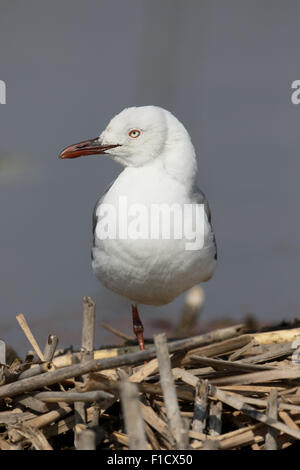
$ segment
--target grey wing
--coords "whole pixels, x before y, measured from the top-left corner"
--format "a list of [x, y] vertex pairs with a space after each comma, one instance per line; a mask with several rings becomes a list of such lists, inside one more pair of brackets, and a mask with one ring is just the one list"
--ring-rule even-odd
[[215, 246], [215, 253], [214, 257], [217, 261], [217, 247], [215, 235], [213, 231], [213, 229], [211, 219], [211, 213], [208, 201], [204, 193], [197, 186], [194, 188], [193, 197], [193, 202], [197, 204], [204, 204], [204, 208], [210, 225], [213, 237], [213, 242]]

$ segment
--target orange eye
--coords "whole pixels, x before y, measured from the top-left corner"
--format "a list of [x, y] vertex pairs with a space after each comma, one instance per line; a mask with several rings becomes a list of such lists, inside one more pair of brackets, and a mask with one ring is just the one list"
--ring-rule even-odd
[[136, 138], [140, 136], [141, 135], [141, 131], [137, 129], [134, 129], [129, 132], [129, 136], [132, 138]]

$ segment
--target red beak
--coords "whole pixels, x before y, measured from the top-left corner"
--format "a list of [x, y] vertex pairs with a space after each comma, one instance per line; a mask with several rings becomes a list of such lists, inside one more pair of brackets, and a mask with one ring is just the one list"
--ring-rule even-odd
[[105, 154], [105, 151], [119, 146], [120, 145], [104, 145], [99, 141], [99, 137], [94, 139], [92, 139], [76, 143], [67, 147], [59, 154], [59, 158], [63, 159], [68, 158], [76, 158], [81, 156], [90, 155], [101, 154]]

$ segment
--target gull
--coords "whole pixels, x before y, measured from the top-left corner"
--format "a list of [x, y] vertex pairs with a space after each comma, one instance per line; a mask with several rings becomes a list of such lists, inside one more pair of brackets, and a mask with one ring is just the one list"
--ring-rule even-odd
[[[144, 349], [143, 327], [138, 310], [138, 304], [158, 306], [169, 303], [182, 293], [198, 284], [209, 280], [214, 273], [217, 262], [217, 250], [215, 237], [211, 222], [211, 213], [206, 197], [196, 184], [197, 170], [197, 159], [191, 139], [185, 127], [172, 113], [158, 106], [127, 107], [113, 118], [99, 137], [74, 144], [67, 147], [60, 153], [59, 158], [66, 159], [89, 155], [106, 155], [123, 166], [123, 170], [98, 201], [94, 209], [93, 223], [92, 267], [96, 276], [107, 288], [131, 301], [132, 310], [133, 330], [137, 338], [140, 349]], [[173, 208], [182, 209], [180, 218], [171, 218], [174, 213]], [[165, 208], [155, 218], [150, 210]], [[200, 242], [191, 247], [191, 233]], [[142, 230], [154, 224], [154, 230]], [[190, 232], [182, 230], [185, 226], [190, 226]], [[192, 223], [196, 228], [192, 233]], [[163, 232], [165, 226], [170, 231]], [[155, 230], [161, 222], [159, 231]], [[203, 208], [202, 212], [196, 209]]]

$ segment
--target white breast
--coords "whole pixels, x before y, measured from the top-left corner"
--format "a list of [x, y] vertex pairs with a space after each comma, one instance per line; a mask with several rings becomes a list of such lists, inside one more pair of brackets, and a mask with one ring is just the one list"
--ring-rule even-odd
[[205, 212], [203, 216], [204, 244], [200, 250], [186, 250], [186, 238], [176, 239], [120, 239], [119, 234], [120, 222], [120, 198], [125, 197], [129, 208], [133, 204], [141, 204], [146, 208], [150, 210], [152, 204], [190, 204], [191, 200], [186, 187], [169, 176], [158, 166], [152, 166], [148, 168], [126, 168], [115, 181], [96, 209], [96, 216], [100, 217], [102, 204], [108, 204], [115, 208], [117, 219], [116, 239], [102, 237], [104, 219], [98, 218], [94, 235], [93, 257], [92, 266], [97, 278], [109, 289], [129, 299], [133, 302], [152, 305], [162, 305], [170, 302], [181, 293], [193, 286], [210, 278], [214, 272], [216, 264], [214, 236]]

